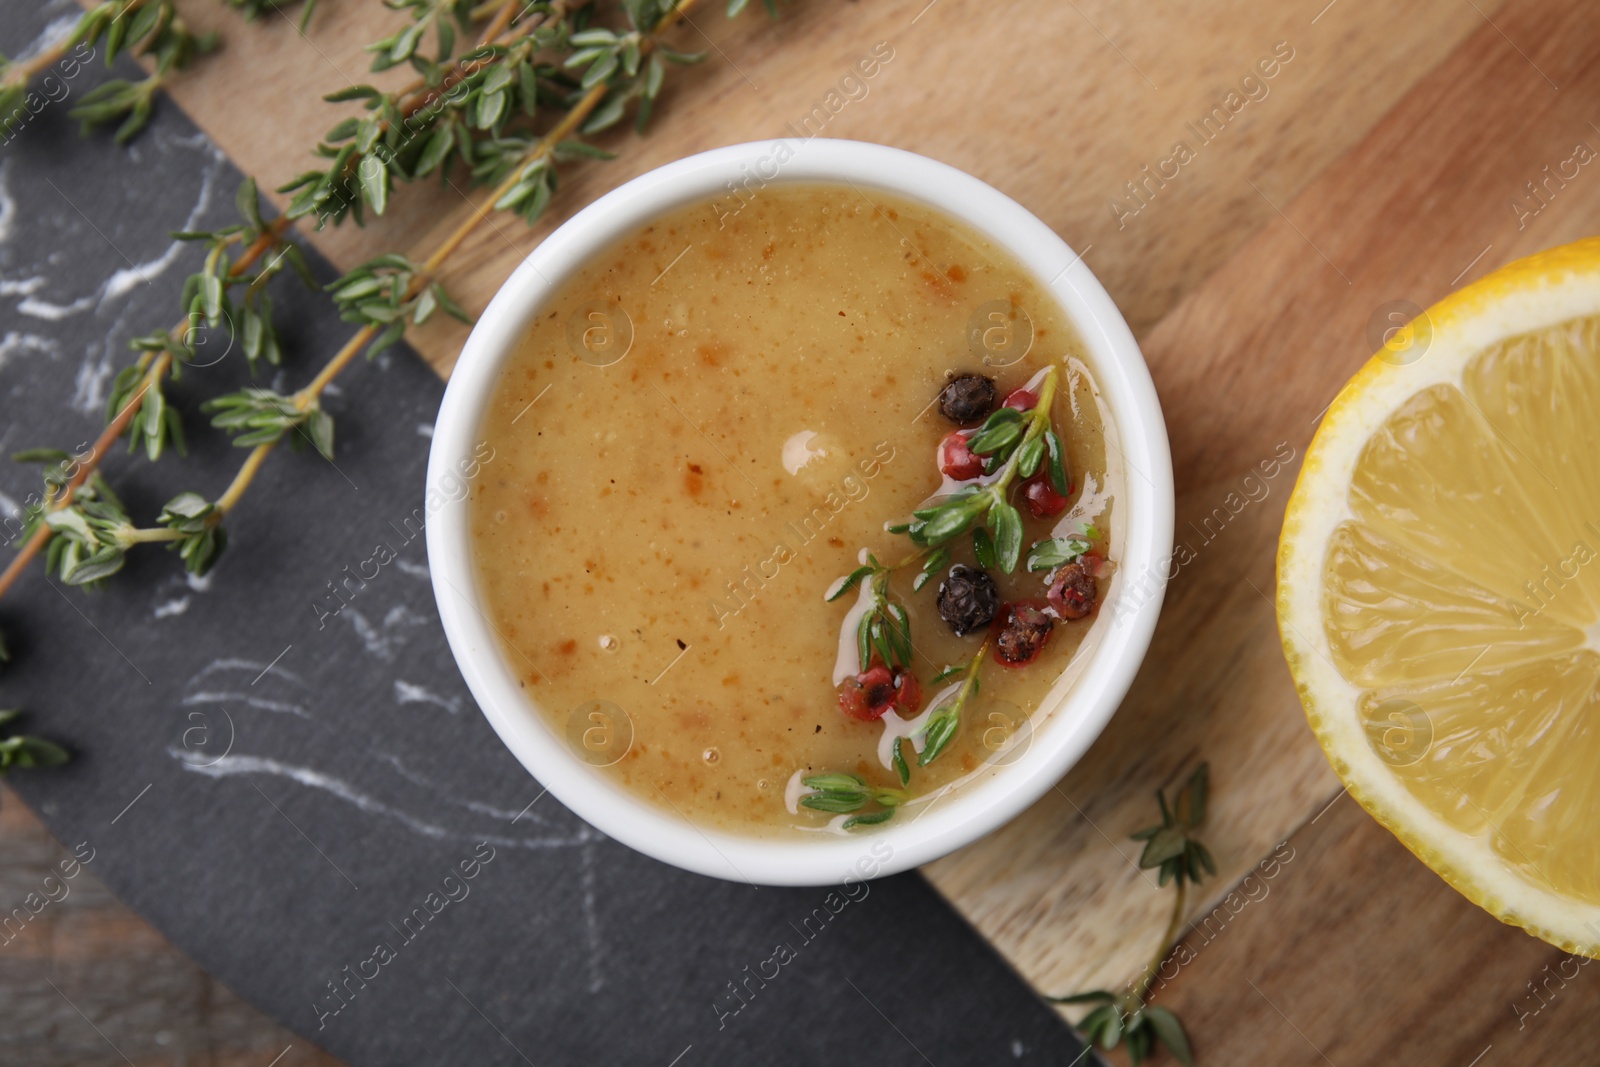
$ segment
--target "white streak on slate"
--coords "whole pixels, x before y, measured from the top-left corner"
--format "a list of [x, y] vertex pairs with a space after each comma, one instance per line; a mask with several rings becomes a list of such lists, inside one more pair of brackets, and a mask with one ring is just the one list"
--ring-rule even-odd
[[284, 701], [280, 701], [236, 691], [208, 691], [186, 695], [180, 702], [185, 706], [209, 704], [232, 705], [242, 705], [256, 709], [275, 713], [290, 714], [310, 720], [312, 716], [300, 705]]
[[524, 821], [536, 825], [547, 825], [546, 821], [527, 808], [512, 810], [469, 799], [463, 800], [452, 795], [436, 782], [410, 769], [396, 755], [379, 752], [376, 756], [391, 767], [398, 774], [412, 784], [423, 787], [447, 802], [474, 812], [510, 822]]
[[[239, 658], [221, 658], [210, 662], [189, 679], [190, 685], [216, 673], [237, 671], [254, 679], [265, 671], [269, 665], [269, 661], [258, 661]], [[283, 667], [281, 663], [273, 667], [272, 676], [284, 678], [298, 685], [304, 686], [304, 681], [299, 676]]]
[[396, 658], [397, 652], [407, 641], [405, 634], [393, 632], [399, 627], [417, 627], [430, 625], [431, 620], [404, 605], [397, 605], [386, 612], [380, 628], [374, 625], [359, 610], [346, 606], [339, 615], [347, 619], [368, 653], [384, 662], [392, 662]]
[[169, 600], [157, 605], [153, 611], [152, 618], [161, 619], [181, 615], [188, 610], [191, 600], [190, 596], [183, 596]]
[[434, 839], [460, 839], [482, 841], [511, 848], [540, 849], [574, 847], [600, 840], [602, 835], [581, 824], [571, 836], [546, 838], [517, 838], [456, 831], [421, 819], [358, 790], [343, 780], [310, 768], [287, 764], [265, 757], [229, 754], [210, 764], [193, 763], [191, 755], [179, 747], [170, 747], [167, 751], [184, 769], [215, 779], [258, 774], [277, 776], [307, 787], [325, 791], [364, 812], [392, 819], [416, 833]]
[[76, 14], [67, 14], [58, 17], [49, 22], [36, 38], [25, 47], [17, 56], [17, 60], [29, 60], [40, 54], [75, 27], [79, 19]]
[[395, 645], [403, 643], [403, 639], [392, 639], [382, 633], [367, 620], [365, 616], [353, 608], [345, 607], [339, 617], [348, 618], [356, 634], [362, 642], [368, 653], [385, 662], [391, 662], [396, 658]]
[[122, 331], [130, 309], [125, 307], [116, 317], [100, 342], [88, 346], [75, 380], [74, 394], [70, 402], [75, 409], [84, 414], [100, 415], [105, 403], [105, 384], [112, 378], [114, 363], [121, 362], [124, 356], [115, 343], [117, 336]]
[[52, 359], [59, 358], [59, 346], [54, 339], [38, 335], [8, 331], [0, 340], [0, 369], [3, 369], [13, 356], [25, 352], [39, 352]]
[[6, 244], [12, 236], [17, 210], [16, 202], [10, 194], [6, 179], [9, 164], [8, 160], [0, 163], [0, 244]]
[[[92, 308], [99, 309], [165, 273], [192, 244], [170, 240], [163, 252], [154, 258], [116, 270], [91, 294], [76, 298], [65, 304], [35, 297], [41, 279], [30, 279], [24, 298], [17, 306], [18, 313], [53, 322], [57, 322]], [[180, 229], [193, 230], [210, 208], [218, 165], [214, 164], [203, 172], [196, 200]], [[0, 243], [4, 242], [10, 228], [9, 215], [14, 215], [15, 208], [4, 188], [4, 166], [0, 164]], [[99, 382], [87, 386], [81, 373], [78, 394], [74, 402], [83, 410], [87, 401], [80, 401], [88, 392], [99, 393]], [[109, 336], [104, 350], [108, 355], [113, 349]], [[112, 333], [120, 329], [120, 318]]]
[[22, 314], [48, 321], [55, 322], [90, 309], [97, 303], [97, 296], [92, 294], [77, 299], [68, 304], [56, 304], [49, 301], [36, 299], [31, 294], [17, 305], [17, 311]]
[[399, 625], [420, 626], [426, 626], [431, 622], [430, 618], [419, 613], [405, 605], [401, 604], [390, 609], [385, 615], [383, 624], [385, 628], [392, 628]]
[[459, 697], [445, 698], [419, 685], [396, 679], [394, 683], [395, 698], [397, 703], [402, 705], [419, 703], [434, 705], [444, 709], [453, 715], [459, 713], [460, 707]]
[[592, 851], [586, 848], [580, 853], [581, 873], [581, 901], [589, 950], [587, 957], [589, 972], [588, 993], [597, 994], [604, 986], [604, 976], [601, 969], [602, 957], [602, 945], [596, 907], [595, 873]]

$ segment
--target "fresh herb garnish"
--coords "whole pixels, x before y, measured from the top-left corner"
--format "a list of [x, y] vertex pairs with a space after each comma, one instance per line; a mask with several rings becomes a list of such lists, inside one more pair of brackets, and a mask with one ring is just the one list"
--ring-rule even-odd
[[81, 121], [85, 131], [104, 123], [122, 120], [115, 139], [121, 144], [142, 130], [152, 113], [156, 92], [175, 72], [187, 66], [194, 57], [214, 50], [217, 39], [215, 34], [193, 35], [171, 0], [102, 0], [83, 13], [68, 33], [25, 59], [0, 60], [0, 132], [10, 132], [27, 112], [29, 82], [58, 63], [79, 61], [67, 53], [89, 48], [87, 59], [103, 44], [108, 68], [123, 51], [149, 58], [156, 70], [136, 83], [114, 78], [90, 90], [68, 114]]
[[1173, 911], [1157, 952], [1138, 979], [1124, 993], [1096, 990], [1069, 996], [1048, 998], [1056, 1003], [1097, 1005], [1076, 1025], [1086, 1040], [1108, 1051], [1125, 1042], [1131, 1063], [1141, 1065], [1162, 1044], [1185, 1066], [1193, 1062], [1187, 1035], [1177, 1016], [1171, 1010], [1147, 1003], [1149, 991], [1161, 966], [1175, 946], [1184, 919], [1187, 885], [1200, 884], [1205, 874], [1216, 875], [1215, 861], [1194, 833], [1206, 817], [1209, 783], [1209, 764], [1202, 762], [1192, 773], [1170, 807], [1162, 790], [1157, 791], [1162, 821], [1130, 836], [1145, 843], [1138, 867], [1159, 870], [1159, 886], [1175, 881], [1177, 890]]
[[1070, 538], [1054, 538], [1036, 542], [1029, 551], [1025, 566], [1029, 572], [1050, 571], [1079, 559], [1092, 548], [1091, 539], [1098, 536], [1098, 530], [1092, 525], [1081, 526], [1078, 535]]
[[913, 592], [918, 592], [949, 562], [950, 554], [948, 547], [941, 547], [928, 555], [919, 573], [913, 580]]
[[[173, 235], [206, 245], [205, 265], [184, 284], [179, 322], [130, 342], [138, 357], [112, 383], [104, 431], [82, 456], [35, 449], [23, 456], [46, 464], [44, 492], [27, 510], [18, 552], [0, 573], [1, 598], [38, 555], [69, 584], [94, 585], [118, 571], [133, 544], [166, 542], [196, 575], [211, 567], [226, 540], [220, 524], [252, 483], [271, 451], [286, 437], [328, 455], [333, 447], [333, 421], [319, 403], [327, 386], [363, 352], [371, 356], [438, 311], [468, 317], [439, 284], [440, 268], [492, 214], [473, 211], [423, 261], [380, 255], [329, 286], [345, 318], [361, 326], [311, 380], [291, 394], [252, 388], [210, 401], [209, 411], [251, 451], [219, 497], [184, 492], [168, 501], [151, 528], [136, 525], [98, 472], [110, 449], [124, 434], [153, 460], [184, 444], [181, 419], [161, 389], [187, 365], [205, 365], [207, 333], [224, 328], [253, 369], [261, 362], [279, 364], [282, 351], [265, 285], [286, 267], [310, 279], [302, 254], [286, 234], [294, 218], [314, 215], [317, 225], [384, 211], [395, 183], [431, 175], [492, 188], [483, 202], [533, 222], [551, 201], [559, 162], [612, 156], [578, 139], [617, 124], [632, 109], [642, 130], [663, 87], [664, 63], [693, 64], [704, 56], [674, 51], [662, 38], [698, 0], [622, 0], [615, 28], [597, 26], [595, 5], [551, 0], [491, 0], [473, 5], [446, 0], [394, 0], [411, 23], [373, 47], [376, 69], [407, 62], [420, 76], [392, 93], [361, 85], [332, 94], [330, 101], [361, 100], [367, 114], [340, 122], [317, 149], [330, 165], [302, 175], [282, 191], [295, 193], [284, 216], [265, 222], [253, 179], [239, 189], [240, 224], [211, 232]], [[149, 117], [157, 88], [214, 41], [189, 32], [171, 0], [99, 0], [67, 32], [22, 60], [0, 59], [0, 134], [10, 134], [25, 115], [29, 83], [58, 62], [80, 62], [70, 51], [104, 45], [107, 62], [128, 50], [152, 61], [156, 71], [139, 83], [112, 81], [87, 94], [74, 115], [89, 124], [123, 118], [118, 140], [133, 136]], [[900, 609], [897, 629], [881, 626], [869, 636], [909, 654], [909, 621]], [[290, 0], [225, 0], [249, 18], [289, 5]], [[474, 51], [455, 56], [456, 31], [481, 27]], [[429, 29], [439, 48], [435, 58], [422, 55], [418, 48]], [[726, 7], [730, 18], [746, 6], [735, 0]]]
[[[813, 792], [801, 798], [800, 804], [815, 810], [836, 814], [855, 813], [841, 824], [842, 828], [849, 829], [859, 825], [874, 825], [888, 822], [898, 807], [910, 798], [904, 790], [872, 786], [858, 776], [840, 773], [828, 773], [803, 778], [801, 783]], [[860, 811], [869, 804], [875, 804], [877, 809], [867, 812]]]
[[918, 758], [918, 767], [926, 767], [938, 758], [958, 730], [963, 712], [969, 700], [980, 692], [979, 669], [990, 648], [992, 640], [991, 636], [986, 638], [971, 661], [959, 667], [946, 668], [938, 677], [943, 680], [964, 673], [963, 684], [950, 700], [933, 712], [923, 728], [924, 747]]
[[890, 668], [910, 669], [914, 658], [909, 615], [904, 607], [890, 598], [889, 579], [894, 568], [883, 565], [869, 553], [868, 562], [834, 583], [825, 596], [828, 602], [836, 601], [865, 581], [869, 583], [870, 604], [857, 625], [856, 642], [860, 669], [866, 671], [875, 653]]
[[1049, 479], [1064, 494], [1067, 486], [1061, 444], [1052, 427], [1051, 411], [1057, 386], [1057, 369], [1053, 366], [1046, 370], [1034, 408], [1025, 411], [1003, 406], [992, 413], [967, 443], [969, 450], [985, 459], [985, 473], [994, 477], [988, 484], [965, 486], [939, 502], [914, 512], [912, 521], [903, 527], [903, 533], [917, 546], [936, 549], [972, 531], [979, 564], [1009, 573], [1015, 571], [1022, 553], [1023, 523], [1020, 512], [1007, 498], [1014, 480], [1032, 477], [1048, 457]]
[[[919, 592], [950, 564], [952, 543], [970, 532], [973, 552], [981, 572], [958, 564], [941, 588], [939, 611], [958, 636], [992, 620], [992, 608], [972, 622], [966, 604], [946, 605], [946, 596], [961, 573], [970, 571], [989, 585], [991, 600], [998, 600], [988, 570], [1015, 571], [1023, 557], [1024, 529], [1021, 511], [1008, 500], [1013, 484], [1040, 474], [1064, 497], [1070, 489], [1063, 445], [1052, 423], [1051, 412], [1058, 385], [1058, 369], [1053, 366], [1045, 370], [1035, 395], [1030, 388], [1015, 391], [1006, 404], [987, 413], [972, 411], [972, 420], [984, 419], [976, 429], [947, 437], [940, 448], [940, 468], [948, 477], [977, 477], [973, 457], [981, 461], [986, 483], [965, 485], [941, 500], [916, 510], [909, 521], [885, 524], [886, 533], [908, 536], [916, 550], [897, 564], [886, 566], [869, 553], [867, 562], [836, 581], [824, 595], [830, 603], [868, 582], [869, 604], [858, 623], [855, 637], [860, 666], [865, 672], [875, 656], [895, 670], [910, 670], [913, 650], [906, 608], [890, 599], [888, 584], [892, 572], [914, 564], [920, 567], [912, 582], [912, 593]], [[938, 759], [958, 733], [966, 707], [980, 690], [979, 672], [995, 637], [991, 633], [968, 663], [944, 667], [933, 679], [935, 684], [964, 675], [963, 681], [944, 701], [932, 707], [922, 728], [914, 735], [922, 743], [916, 766], [924, 768]], [[1093, 527], [1085, 527], [1082, 538], [1044, 540], [1031, 546], [1027, 559], [1028, 571], [1050, 570], [1087, 552]], [[903, 787], [909, 784], [910, 768], [900, 738], [895, 739], [891, 764]], [[854, 820], [851, 825], [887, 820], [887, 810], [879, 818]], [[990, 395], [983, 408], [993, 401], [993, 382], [983, 379]]]

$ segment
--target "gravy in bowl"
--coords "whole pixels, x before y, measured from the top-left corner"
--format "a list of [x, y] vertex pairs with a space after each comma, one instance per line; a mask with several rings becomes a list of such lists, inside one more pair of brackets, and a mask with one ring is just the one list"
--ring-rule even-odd
[[1120, 463], [1087, 351], [1051, 292], [995, 242], [925, 206], [852, 184], [773, 183], [746, 200], [699, 201], [670, 212], [596, 256], [557, 289], [502, 370], [479, 430], [496, 454], [471, 491], [470, 536], [484, 607], [530, 707], [587, 762], [637, 795], [698, 825], [760, 836], [864, 831], [1012, 760], [1061, 695], [1061, 679], [1089, 652], [1119, 542]]

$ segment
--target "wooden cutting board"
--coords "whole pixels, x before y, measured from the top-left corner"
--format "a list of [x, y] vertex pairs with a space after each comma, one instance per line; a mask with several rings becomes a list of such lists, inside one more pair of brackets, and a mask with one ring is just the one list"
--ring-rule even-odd
[[[1424, 305], [1511, 258], [1600, 229], [1600, 174], [1584, 170], [1533, 216], [1525, 185], [1600, 136], [1600, 28], [1580, 0], [1418, 0], [1401, 14], [1367, 0], [1156, 2], [921, 0], [869, 4], [798, 0], [776, 24], [751, 14], [730, 25], [709, 5], [679, 32], [681, 48], [711, 48], [710, 61], [677, 77], [649, 134], [608, 137], [620, 160], [572, 169], [542, 227], [500, 219], [471, 238], [446, 272], [449, 286], [475, 311], [547, 229], [610, 187], [663, 162], [716, 145], [770, 137], [811, 108], [875, 41], [889, 42], [894, 57], [826, 133], [907, 147], [967, 169], [1021, 201], [1083, 253], [1139, 334], [1167, 412], [1178, 485], [1178, 535], [1194, 555], [1173, 580], [1151, 657], [1110, 729], [1057, 789], [1001, 832], [925, 869], [932, 882], [1044, 993], [1124, 982], [1148, 957], [1171, 899], [1136, 868], [1128, 833], [1150, 821], [1155, 787], [1174, 784], [1202, 757], [1213, 764], [1213, 808], [1206, 837], [1223, 870], [1194, 904], [1196, 960], [1161, 994], [1182, 1011], [1207, 1062], [1386, 1063], [1398, 1047], [1434, 1063], [1580, 1061], [1574, 1030], [1599, 997], [1585, 972], [1549, 992], [1561, 955], [1493, 921], [1455, 895], [1346, 799], [1306, 727], [1280, 653], [1271, 601], [1275, 539], [1293, 477], [1323, 407], [1371, 350], [1370, 323], [1395, 300]], [[192, 23], [224, 32], [227, 52], [173, 83], [172, 95], [241, 167], [271, 187], [306, 166], [315, 137], [347, 112], [316, 97], [368, 77], [360, 44], [387, 34], [395, 16], [376, 4], [324, 3], [307, 38], [283, 18], [248, 28], [209, 0], [180, 0]], [[463, 190], [429, 184], [404, 190], [382, 221], [310, 236], [339, 265], [388, 249], [425, 250], [473, 209]], [[424, 356], [446, 374], [465, 332], [442, 322], [415, 339]], [[1176, 178], [1128, 193], [1181, 140], [1198, 149]], [[1192, 128], [1233, 92], [1244, 105], [1202, 144]], [[1253, 88], [1240, 81], [1276, 49], [1278, 72]], [[1512, 1009], [1544, 975], [1538, 1018]], [[1251, 869], [1271, 854], [1280, 859], [1270, 880]]]

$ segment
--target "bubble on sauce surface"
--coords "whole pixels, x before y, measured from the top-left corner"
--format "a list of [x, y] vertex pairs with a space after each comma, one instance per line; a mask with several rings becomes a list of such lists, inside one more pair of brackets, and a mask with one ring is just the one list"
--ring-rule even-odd
[[825, 457], [830, 453], [825, 447], [813, 447], [812, 443], [818, 439], [818, 432], [811, 430], [802, 430], [788, 438], [782, 446], [782, 460], [784, 468], [792, 475], [798, 474], [800, 470], [818, 458]]
[[599, 635], [598, 642], [599, 646], [603, 651], [612, 652], [617, 650], [620, 646], [620, 641], [615, 635], [607, 634]]
[[717, 763], [720, 759], [720, 752], [718, 748], [714, 747], [708, 747], [702, 754], [702, 759], [706, 764], [711, 765]]

